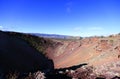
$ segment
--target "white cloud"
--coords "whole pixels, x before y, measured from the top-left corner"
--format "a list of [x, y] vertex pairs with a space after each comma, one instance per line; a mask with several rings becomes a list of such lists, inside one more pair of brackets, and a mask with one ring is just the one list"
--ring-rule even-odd
[[74, 27], [73, 30], [73, 34], [77, 36], [84, 36], [82, 37], [90, 36], [94, 36], [98, 35], [101, 36], [99, 35], [104, 35], [104, 33], [105, 29], [102, 27], [96, 26], [92, 27], [88, 26], [90, 27], [86, 26], [77, 26], [79, 27]]
[[89, 27], [88, 30], [97, 31], [103, 30], [103, 28], [101, 27]]
[[3, 26], [0, 26], [0, 28], [3, 28]]
[[0, 26], [0, 30], [4, 29], [3, 28], [3, 26]]
[[71, 11], [72, 5], [72, 1], [70, 1], [66, 3], [66, 12], [70, 13]]
[[80, 27], [76, 27], [75, 26], [74, 31], [80, 31], [82, 29]]
[[67, 7], [66, 10], [69, 14], [71, 12], [71, 8], [69, 7]]

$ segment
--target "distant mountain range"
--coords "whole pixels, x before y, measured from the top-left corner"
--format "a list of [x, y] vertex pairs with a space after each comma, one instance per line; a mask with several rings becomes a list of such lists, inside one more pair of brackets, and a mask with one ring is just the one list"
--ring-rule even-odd
[[47, 34], [39, 33], [29, 33], [29, 34], [41, 37], [48, 38], [63, 39], [79, 39], [82, 38], [78, 36], [74, 36], [64, 35], [52, 34]]

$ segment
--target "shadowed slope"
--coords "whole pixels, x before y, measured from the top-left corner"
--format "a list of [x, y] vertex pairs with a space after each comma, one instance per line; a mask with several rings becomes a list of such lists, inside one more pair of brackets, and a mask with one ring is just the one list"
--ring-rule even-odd
[[7, 33], [1, 32], [0, 33], [0, 70], [5, 71], [13, 70], [14, 72], [15, 70], [18, 71], [24, 72], [31, 71], [41, 70], [47, 72], [48, 72], [54, 68], [54, 66], [52, 60], [47, 59], [42, 53], [40, 53], [36, 50], [30, 46], [29, 46], [28, 42], [27, 44], [24, 40], [11, 36], [13, 35], [8, 35]]

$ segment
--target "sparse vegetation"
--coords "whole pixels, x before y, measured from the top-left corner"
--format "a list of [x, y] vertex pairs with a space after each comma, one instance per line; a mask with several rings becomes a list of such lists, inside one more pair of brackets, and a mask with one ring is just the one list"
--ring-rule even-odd
[[[16, 46], [17, 51], [20, 48], [19, 45], [24, 48], [28, 46], [24, 46], [27, 45], [31, 48], [28, 48], [28, 50], [34, 48], [38, 51], [41, 52], [43, 53], [41, 54], [46, 54], [46, 49], [50, 47], [51, 50], [49, 51], [48, 49], [48, 53], [58, 45], [61, 45], [57, 47], [64, 46], [59, 51], [63, 50], [62, 54], [63, 53], [66, 53], [67, 55], [64, 57], [61, 53], [61, 57], [56, 58], [57, 61], [59, 61], [59, 58], [63, 58], [68, 59], [66, 58], [69, 52], [70, 52], [71, 55], [68, 57], [70, 57], [69, 62], [66, 63], [66, 60], [62, 62], [63, 63], [67, 64], [66, 65], [62, 65], [60, 61], [59, 66], [60, 65], [58, 68], [62, 67], [65, 68], [65, 66], [68, 66], [69, 68], [65, 69], [59, 69], [56, 73], [55, 69], [49, 70], [50, 65], [46, 65], [46, 63], [43, 68], [37, 65], [40, 61], [41, 63], [41, 59], [36, 63], [34, 63], [34, 61], [36, 62], [38, 59], [35, 60], [33, 59], [30, 58], [28, 61], [30, 60], [30, 62], [33, 60], [32, 64], [36, 65], [35, 70], [36, 71], [29, 71], [26, 73], [22, 72], [11, 72], [5, 75], [5, 78], [8, 79], [46, 79], [67, 79], [71, 79], [71, 77], [76, 79], [80, 78], [85, 79], [95, 79], [96, 77], [101, 78], [107, 78], [107, 76], [108, 74], [108, 78], [110, 73], [110, 76], [112, 73], [112, 79], [115, 75], [113, 74], [118, 74], [118, 72], [120, 71], [114, 70], [108, 71], [112, 68], [116, 68], [120, 66], [120, 64], [115, 64], [116, 61], [118, 61], [113, 59], [120, 58], [119, 52], [120, 49], [119, 44], [117, 44], [119, 40], [118, 39], [120, 38], [110, 37], [102, 37], [102, 36], [98, 38], [97, 36], [96, 38], [92, 37], [83, 39], [82, 38], [78, 39], [50, 39], [34, 36], [28, 34], [12, 32], [3, 32], [5, 33], [4, 35], [9, 37], [5, 38], [8, 39], [7, 42], [9, 39], [9, 43], [12, 39], [12, 42], [7, 44], [9, 44], [12, 46]], [[81, 61], [80, 59], [81, 57], [83, 62], [85, 57], [85, 59], [89, 59], [87, 63], [89, 63], [95, 66], [95, 65], [99, 64], [101, 67], [98, 66], [98, 69], [94, 70], [94, 67], [93, 67], [89, 65], [91, 67], [85, 67], [85, 66], [81, 68], [81, 66], [76, 66], [74, 65], [78, 63], [73, 63], [74, 60], [73, 56], [76, 56], [75, 59], [75, 61]], [[113, 67], [108, 65], [109, 66], [101, 64], [103, 63], [107, 63], [103, 61], [109, 61], [110, 64], [112, 60], [113, 62]], [[36, 72], [38, 70], [43, 69], [48, 67], [49, 69], [47, 70], [43, 70]], [[81, 49], [80, 52], [80, 54], [78, 51], [75, 55], [74, 53], [79, 50], [77, 49]], [[28, 57], [29, 59], [28, 55], [30, 52], [28, 51], [26, 56], [25, 57], [26, 58]], [[97, 50], [98, 53], [95, 53], [94, 55], [94, 50]], [[89, 58], [89, 55], [92, 53], [91, 58]], [[20, 44], [23, 43], [23, 39], [25, 44], [22, 45]], [[18, 52], [21, 54], [22, 51], [18, 51], [17, 54]], [[19, 44], [17, 44], [15, 43], [20, 42]], [[12, 50], [14, 53], [14, 49], [12, 49]], [[15, 52], [13, 55], [16, 54], [16, 51]], [[31, 64], [27, 66], [32, 66]], [[15, 38], [14, 40], [11, 38]], [[23, 59], [22, 61], [24, 61], [24, 57]], [[53, 63], [55, 63], [54, 65], [57, 63], [55, 62]], [[73, 67], [69, 67], [71, 65]], [[37, 67], [39, 68], [41, 69], [37, 69]], [[100, 68], [100, 72], [99, 74], [99, 70]], [[73, 64], [69, 63], [72, 62]], [[10, 39], [7, 38], [11, 37], [10, 38]], [[52, 53], [51, 53], [49, 54], [54, 54]], [[17, 55], [15, 56], [19, 55], [18, 53]], [[77, 57], [78, 55], [80, 56], [78, 57]], [[17, 65], [13, 66], [16, 67], [16, 66]], [[27, 68], [26, 66], [25, 70]], [[20, 40], [18, 41], [15, 40]], [[32, 56], [34, 55], [33, 53]], [[0, 32], [2, 32], [1, 30]], [[11, 49], [11, 47], [9, 48]], [[56, 49], [55, 51], [57, 51]], [[111, 51], [112, 49], [112, 53]], [[36, 58], [36, 56], [34, 57]], [[21, 56], [20, 59], [21, 60]], [[10, 62], [9, 64], [11, 64]], [[106, 74], [107, 71], [107, 75]], [[118, 76], [120, 75], [116, 75]], [[11, 45], [12, 44], [14, 45]], [[2, 48], [2, 45], [1, 46]], [[94, 48], [96, 49], [93, 49]], [[91, 50], [92, 48], [92, 51]], [[23, 53], [24, 55], [24, 52]], [[83, 53], [85, 54], [82, 54]], [[54, 61], [54, 58], [53, 59]], [[47, 71], [49, 72], [46, 72]], [[102, 73], [104, 74], [101, 74]]]
[[120, 33], [117, 34], [120, 35]]
[[109, 35], [109, 37], [114, 37], [114, 35]]
[[36, 71], [38, 72], [30, 73], [32, 72], [26, 73], [26, 75], [22, 73], [14, 72], [10, 72], [7, 74], [5, 74], [5, 78], [8, 79], [45, 79], [46, 77], [45, 78], [45, 73], [44, 73], [40, 71]]
[[100, 36], [100, 38], [104, 38], [104, 36]]
[[110, 41], [111, 46], [112, 44], [113, 46], [114, 41], [112, 38]]
[[45, 50], [49, 47], [53, 47], [53, 41], [49, 39], [45, 39], [41, 37], [34, 36], [29, 34], [18, 33], [14, 32], [5, 32], [8, 34], [13, 37], [19, 38], [26, 41], [29, 45], [33, 47], [40, 52], [43, 52], [41, 53], [46, 54]]

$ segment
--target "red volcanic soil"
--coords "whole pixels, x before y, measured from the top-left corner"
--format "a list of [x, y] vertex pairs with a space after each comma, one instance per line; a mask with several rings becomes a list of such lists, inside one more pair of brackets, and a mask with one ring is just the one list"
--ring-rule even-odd
[[[111, 64], [117, 63], [120, 59], [120, 36], [118, 35], [114, 36], [108, 37], [94, 37], [84, 38], [81, 40], [53, 40], [58, 44], [54, 44], [56, 45], [54, 49], [54, 50], [50, 48], [47, 48], [49, 49], [45, 52], [48, 52], [47, 55], [49, 58], [53, 60], [55, 68], [63, 68], [84, 63], [88, 63], [89, 66], [93, 66], [97, 68], [100, 68], [104, 63], [104, 66], [107, 66]], [[114, 68], [114, 71], [116, 68], [118, 67]]]
[[[0, 61], [3, 63], [1, 64], [0, 65], [2, 69], [2, 67], [5, 69], [12, 69], [25, 70], [26, 68], [26, 71], [33, 70], [46, 70], [46, 72], [53, 70], [54, 68], [57, 69], [65, 69], [73, 67], [77, 67], [78, 68], [71, 70], [73, 69], [66, 70], [68, 75], [74, 78], [80, 78], [78, 77], [85, 79], [94, 79], [94, 78], [88, 78], [90, 75], [98, 77], [105, 75], [107, 79], [110, 79], [116, 76], [120, 76], [120, 35], [112, 35], [108, 37], [89, 37], [81, 39], [51, 39], [41, 38], [33, 36], [27, 35], [29, 36], [24, 35], [24, 40], [23, 38], [20, 39], [22, 36], [22, 34], [17, 33], [8, 33], [0, 32]], [[85, 63], [87, 63], [87, 66], [78, 67], [80, 65]], [[87, 77], [86, 78], [87, 75], [85, 74], [89, 74], [89, 76]], [[79, 74], [83, 73], [82, 74], [84, 75], [77, 75]], [[50, 60], [48, 59], [52, 59], [52, 61]], [[65, 74], [67, 73], [65, 72], [64, 72]], [[54, 62], [54, 67], [53, 65]], [[46, 54], [46, 58], [45, 56]], [[21, 65], [22, 63], [22, 67]]]

